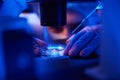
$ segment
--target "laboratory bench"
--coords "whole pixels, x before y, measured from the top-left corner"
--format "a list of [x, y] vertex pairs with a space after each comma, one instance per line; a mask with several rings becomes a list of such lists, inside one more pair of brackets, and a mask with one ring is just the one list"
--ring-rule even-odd
[[35, 66], [36, 76], [38, 80], [95, 80], [89, 76], [85, 74], [85, 69], [98, 65], [99, 62], [99, 58], [71, 58], [67, 56], [63, 56], [59, 57], [36, 57], [35, 60]]

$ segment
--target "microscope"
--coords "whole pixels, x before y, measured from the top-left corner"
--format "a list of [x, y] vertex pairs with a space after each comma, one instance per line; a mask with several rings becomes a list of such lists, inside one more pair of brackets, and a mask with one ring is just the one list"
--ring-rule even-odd
[[40, 3], [40, 11], [41, 15], [40, 13], [41, 19], [41, 25], [44, 26], [48, 26], [58, 28], [64, 26], [66, 23], [66, 12], [67, 2], [94, 2], [98, 0], [27, 0], [28, 3], [32, 3], [36, 2]]

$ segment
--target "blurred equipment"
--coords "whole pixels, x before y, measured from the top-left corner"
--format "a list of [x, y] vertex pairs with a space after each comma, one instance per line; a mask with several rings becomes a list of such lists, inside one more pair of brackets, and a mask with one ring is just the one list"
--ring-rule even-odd
[[[0, 21], [1, 26], [3, 26], [2, 31], [3, 48], [4, 58], [5, 68], [5, 72], [6, 80], [37, 80], [35, 79], [34, 70], [34, 57], [32, 40], [32, 36], [25, 31], [28, 30], [29, 30], [29, 26], [25, 23], [27, 23], [25, 19], [19, 18], [12, 18], [8, 17], [10, 18], [3, 17], [5, 18], [1, 18]], [[6, 23], [7, 21], [7, 25]]]
[[3, 0], [0, 0], [0, 2], [3, 2]]

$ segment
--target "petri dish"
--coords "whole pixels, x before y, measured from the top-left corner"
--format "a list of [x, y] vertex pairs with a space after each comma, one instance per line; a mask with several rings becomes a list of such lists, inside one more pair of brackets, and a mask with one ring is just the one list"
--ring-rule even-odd
[[40, 49], [41, 55], [41, 56], [48, 57], [57, 57], [64, 56], [64, 53], [65, 45], [61, 44], [47, 44], [49, 45], [45, 48], [47, 49]]

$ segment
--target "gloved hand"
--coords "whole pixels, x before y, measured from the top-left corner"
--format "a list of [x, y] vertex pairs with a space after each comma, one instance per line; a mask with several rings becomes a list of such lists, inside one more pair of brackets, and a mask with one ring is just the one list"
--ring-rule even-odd
[[79, 32], [71, 36], [67, 41], [67, 45], [64, 51], [65, 56], [66, 55], [73, 56], [77, 56], [78, 55], [84, 57], [88, 57], [91, 53], [97, 49], [100, 43], [100, 33], [101, 25], [97, 25], [92, 27], [88, 26], [86, 27]]
[[0, 15], [3, 16], [7, 16], [18, 17], [21, 12], [25, 9], [26, 9], [27, 6], [26, 1], [27, 0], [5, 0], [3, 3], [3, 4], [0, 11]]
[[47, 43], [37, 38], [34, 38], [33, 46], [34, 48], [34, 52], [36, 55], [40, 55], [40, 48], [43, 47], [41, 48], [46, 48], [47, 44]]

